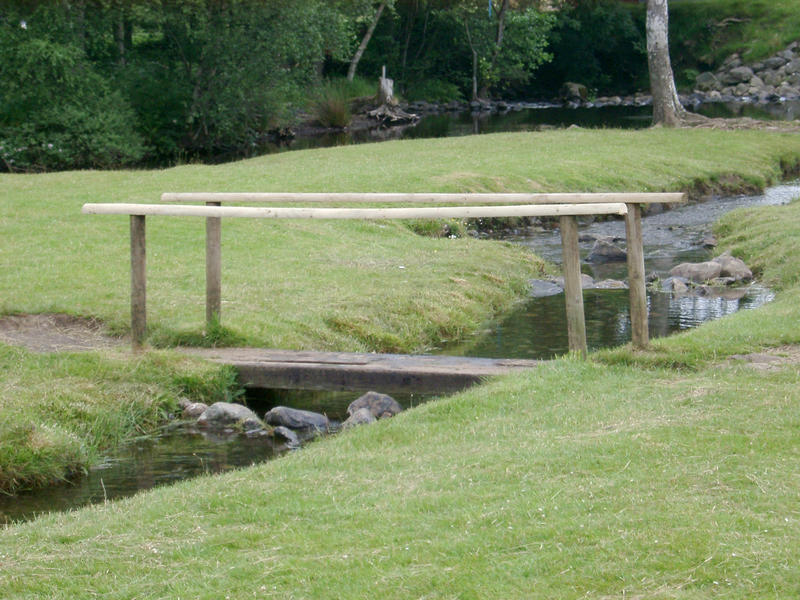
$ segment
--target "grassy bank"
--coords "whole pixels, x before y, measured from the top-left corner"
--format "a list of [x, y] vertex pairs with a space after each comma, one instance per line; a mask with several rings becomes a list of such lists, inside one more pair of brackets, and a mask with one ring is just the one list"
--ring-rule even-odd
[[236, 388], [235, 375], [231, 370], [166, 353], [153, 353], [135, 358], [126, 352], [34, 354], [23, 349], [0, 344], [0, 414], [0, 494], [50, 484], [81, 472], [97, 460], [100, 451], [119, 444], [132, 436], [145, 433], [166, 420], [171, 412], [175, 413], [180, 397], [209, 402], [229, 399]]
[[[776, 301], [757, 311], [744, 311], [655, 344], [652, 354], [683, 368], [674, 370], [637, 362], [643, 357], [626, 350], [588, 362], [560, 359], [530, 373], [508, 377], [317, 444], [269, 464], [216, 477], [203, 478], [68, 515], [55, 515], [0, 531], [0, 594], [10, 598], [103, 597], [280, 598], [484, 598], [589, 597], [706, 598], [797, 597], [800, 588], [795, 548], [800, 545], [800, 475], [797, 346], [800, 342], [800, 253], [787, 251], [799, 244], [800, 202], [730, 215], [719, 228], [722, 244], [734, 246], [779, 291]], [[728, 359], [729, 354], [760, 349], [778, 344], [795, 344], [775, 353], [785, 361], [763, 371]]]
[[[45, 175], [0, 175], [4, 197], [0, 206], [0, 314], [56, 312], [100, 318], [115, 332], [127, 333], [129, 314], [128, 226], [126, 217], [81, 216], [83, 202], [154, 201], [162, 191], [571, 191], [712, 189], [723, 186], [764, 186], [800, 160], [800, 142], [795, 135], [710, 131], [569, 131], [396, 142], [276, 155], [219, 166], [186, 166], [162, 171], [61, 173]], [[526, 280], [542, 271], [542, 263], [518, 247], [465, 239], [422, 238], [398, 223], [228, 221], [223, 227], [223, 332], [204, 332], [203, 222], [155, 217], [148, 221], [148, 302], [151, 343], [168, 346], [177, 342], [208, 343], [218, 340], [285, 348], [412, 351], [429, 348], [472, 331], [526, 294]], [[0, 446], [0, 490], [43, 482], [81, 468], [91, 461], [93, 449], [107, 447], [156, 421], [185, 391], [177, 377], [187, 367], [169, 354], [136, 358], [124, 353], [42, 357], [3, 347], [0, 381]], [[219, 373], [212, 369], [197, 376], [213, 388]]]

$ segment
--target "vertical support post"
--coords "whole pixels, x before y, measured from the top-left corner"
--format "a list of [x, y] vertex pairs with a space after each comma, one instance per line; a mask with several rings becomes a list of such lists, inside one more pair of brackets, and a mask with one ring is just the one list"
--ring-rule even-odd
[[[206, 319], [208, 328], [215, 322], [219, 323], [221, 318], [221, 217], [206, 217]], [[206, 206], [220, 206], [221, 202], [207, 202]]]
[[581, 281], [577, 220], [575, 216], [561, 216], [560, 221], [560, 227], [562, 246], [562, 258], [565, 286], [566, 310], [569, 347], [570, 351], [578, 351], [585, 358], [587, 354], [587, 348], [583, 296]]
[[626, 216], [627, 260], [629, 282], [630, 308], [632, 331], [632, 343], [635, 349], [645, 349], [649, 343], [648, 319], [644, 264], [643, 241], [641, 219], [641, 206], [637, 204], [627, 204], [628, 211]]
[[130, 215], [131, 270], [131, 324], [132, 346], [135, 351], [141, 350], [146, 334], [146, 238], [145, 215]]

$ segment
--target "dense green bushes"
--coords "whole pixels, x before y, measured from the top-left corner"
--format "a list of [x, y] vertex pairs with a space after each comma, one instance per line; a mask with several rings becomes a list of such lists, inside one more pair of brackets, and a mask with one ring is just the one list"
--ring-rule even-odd
[[32, 170], [116, 166], [142, 161], [171, 161], [184, 156], [203, 155], [252, 144], [270, 128], [289, 118], [287, 107], [303, 98], [308, 85], [316, 78], [326, 54], [342, 60], [348, 53], [352, 32], [345, 19], [323, 0], [268, 1], [236, 0], [223, 4], [209, 0], [175, 3], [109, 3], [89, 0], [75, 3], [7, 3], [0, 10], [0, 77], [4, 84], [0, 100], [0, 144], [6, 170]]

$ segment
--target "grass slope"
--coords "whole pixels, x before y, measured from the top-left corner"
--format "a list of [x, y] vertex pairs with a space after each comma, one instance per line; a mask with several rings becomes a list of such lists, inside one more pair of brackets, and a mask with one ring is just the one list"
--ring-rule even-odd
[[[800, 342], [800, 253], [795, 252], [800, 228], [800, 203], [728, 216], [719, 229], [724, 238], [780, 290], [776, 301], [757, 311], [746, 311], [655, 344], [651, 353], [616, 350], [587, 363], [566, 359], [416, 408], [396, 418], [329, 439], [268, 464], [220, 476], [199, 479], [69, 514], [53, 515], [0, 531], [0, 598], [217, 598], [221, 597], [334, 598], [631, 597], [668, 598], [798, 596], [800, 584], [794, 549], [800, 546], [800, 454], [798, 450], [798, 370], [796, 364], [762, 373], [723, 359], [732, 353]], [[545, 179], [557, 189], [634, 189], [648, 180], [652, 189], [672, 189], [731, 173], [762, 181], [779, 176], [779, 159], [797, 160], [797, 137], [685, 132], [648, 132], [641, 136], [613, 132], [564, 132], [562, 136], [496, 136], [465, 143], [507, 152], [510, 166], [498, 180], [484, 174], [447, 177], [448, 185], [524, 186], [518, 155], [528, 151], [530, 180]], [[35, 386], [49, 367], [21, 355]], [[37, 210], [13, 203], [19, 216], [35, 222]], [[458, 162], [468, 174], [479, 157], [469, 154]], [[265, 162], [259, 160], [227, 167], [242, 171]], [[585, 159], [601, 183], [577, 163]], [[53, 306], [63, 302], [63, 291], [51, 295]], [[93, 380], [114, 381], [106, 371]], [[277, 161], [302, 161], [287, 155]]]
[[[726, 341], [725, 331], [736, 331], [754, 349], [777, 342], [800, 344], [799, 255], [782, 253], [783, 243], [796, 244], [800, 225], [800, 201], [788, 206], [759, 209], [728, 217], [720, 230], [753, 262], [781, 262], [763, 270], [765, 277], [780, 287], [778, 300], [758, 311], [745, 311], [659, 343], [658, 350], [678, 363], [688, 344], [716, 349], [680, 370], [564, 359], [416, 408], [393, 419], [337, 436], [268, 464], [220, 476], [203, 478], [68, 515], [54, 515], [0, 532], [0, 594], [9, 598], [74, 598], [98, 595], [108, 598], [377, 598], [580, 598], [634, 597], [645, 598], [791, 598], [800, 594], [800, 577], [795, 550], [800, 544], [800, 456], [798, 450], [800, 375], [796, 363], [765, 372], [723, 359], [741, 346]], [[786, 332], [780, 341], [762, 329], [765, 320], [775, 320]], [[765, 240], [754, 223], [771, 223], [780, 231]], [[783, 287], [778, 272], [796, 273]]]

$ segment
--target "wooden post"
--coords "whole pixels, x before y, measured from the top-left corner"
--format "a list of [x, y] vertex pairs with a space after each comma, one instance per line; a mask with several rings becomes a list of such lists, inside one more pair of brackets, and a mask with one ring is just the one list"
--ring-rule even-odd
[[578, 351], [585, 358], [587, 354], [587, 348], [583, 296], [581, 281], [580, 260], [578, 238], [577, 219], [573, 216], [561, 216], [560, 221], [560, 226], [562, 246], [562, 259], [564, 275], [569, 351]]
[[635, 349], [645, 349], [649, 343], [648, 318], [644, 262], [643, 243], [641, 219], [641, 206], [637, 204], [627, 204], [628, 211], [625, 217], [627, 245], [627, 260], [629, 280], [630, 309], [632, 332], [632, 342]]
[[[206, 319], [208, 328], [215, 322], [219, 323], [221, 318], [221, 217], [206, 217]], [[206, 206], [220, 206], [220, 202], [206, 202]]]
[[141, 350], [146, 334], [146, 244], [145, 215], [130, 215], [131, 270], [131, 324], [132, 346], [135, 351]]

